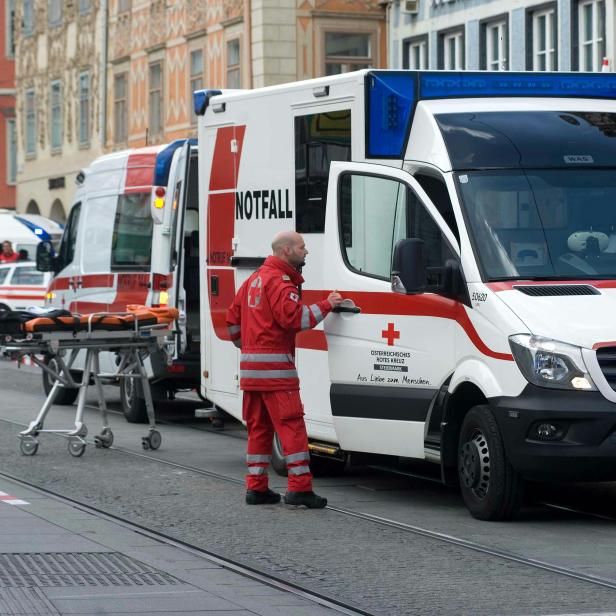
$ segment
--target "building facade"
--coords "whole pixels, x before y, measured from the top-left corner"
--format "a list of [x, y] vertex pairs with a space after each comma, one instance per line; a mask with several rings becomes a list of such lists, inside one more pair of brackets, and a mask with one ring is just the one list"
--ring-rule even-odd
[[23, 212], [40, 213], [62, 223], [66, 219], [75, 187], [74, 181], [78, 171], [103, 152], [104, 109], [101, 103], [106, 100], [104, 89], [106, 34], [106, 0], [20, 0], [15, 2], [16, 35], [16, 117], [18, 152], [17, 161], [17, 209]]
[[615, 58], [615, 19], [614, 0], [437, 0], [395, 0], [388, 6], [390, 55], [392, 68], [470, 70], [600, 71], [604, 57], [608, 59], [610, 71]]
[[192, 91], [203, 88], [253, 88], [373, 66], [386, 67], [386, 41], [385, 8], [376, 0], [197, 0], [109, 0], [109, 41], [107, 71], [107, 100], [106, 145], [110, 150], [159, 143], [196, 134], [196, 120], [192, 105]]
[[15, 115], [15, 74], [14, 70], [15, 58], [15, 23], [14, 14], [15, 0], [0, 0], [0, 7], [0, 208], [15, 209], [16, 200], [17, 162], [17, 131]]

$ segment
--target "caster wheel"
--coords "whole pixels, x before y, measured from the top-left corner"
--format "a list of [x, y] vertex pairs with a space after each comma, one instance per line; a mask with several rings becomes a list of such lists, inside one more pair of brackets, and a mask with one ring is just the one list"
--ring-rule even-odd
[[38, 452], [39, 442], [34, 438], [30, 436], [29, 437], [25, 437], [20, 440], [20, 450], [23, 455], [28, 456], [33, 456]]
[[95, 443], [97, 448], [110, 448], [112, 445], [114, 440], [114, 436], [111, 430], [105, 428], [100, 435], [95, 436]]
[[81, 441], [77, 439], [70, 439], [68, 443], [68, 450], [71, 456], [76, 457], [81, 457], [84, 453], [86, 448], [86, 444]]
[[150, 443], [149, 437], [142, 437], [142, 446], [143, 450], [148, 450], [151, 448]]
[[152, 450], [156, 450], [160, 447], [162, 440], [161, 434], [155, 430], [151, 430], [148, 437], [150, 447]]

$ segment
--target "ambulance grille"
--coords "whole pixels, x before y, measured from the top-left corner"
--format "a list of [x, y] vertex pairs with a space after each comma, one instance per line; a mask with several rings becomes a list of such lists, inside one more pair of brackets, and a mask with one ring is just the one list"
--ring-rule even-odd
[[599, 295], [600, 293], [596, 288], [589, 285], [515, 285], [514, 284], [513, 288], [527, 295], [536, 297], [557, 296], [594, 295]]
[[616, 346], [614, 347], [607, 347], [598, 349], [596, 352], [597, 359], [600, 367], [609, 385], [616, 391]]

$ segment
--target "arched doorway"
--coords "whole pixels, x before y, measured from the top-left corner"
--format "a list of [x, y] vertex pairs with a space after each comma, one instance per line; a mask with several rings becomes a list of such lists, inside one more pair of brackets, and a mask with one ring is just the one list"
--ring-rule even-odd
[[50, 218], [55, 221], [63, 225], [65, 224], [66, 220], [66, 214], [62, 203], [58, 198], [53, 202], [50, 213]]
[[36, 202], [37, 201], [31, 200], [28, 204], [26, 209], [26, 213], [31, 214], [40, 214], [40, 210]]

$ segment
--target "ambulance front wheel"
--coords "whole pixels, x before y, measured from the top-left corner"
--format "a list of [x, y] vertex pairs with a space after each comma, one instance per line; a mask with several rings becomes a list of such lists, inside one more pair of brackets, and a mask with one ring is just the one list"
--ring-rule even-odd
[[129, 423], [147, 423], [148, 419], [147, 414], [146, 403], [142, 393], [142, 389], [137, 378], [122, 378], [120, 384], [120, 392], [123, 415]]
[[[54, 404], [59, 405], [69, 405], [73, 404], [77, 397], [79, 392], [78, 388], [61, 387], [57, 392], [54, 400]], [[55, 380], [45, 371], [43, 371], [42, 378], [45, 395], [48, 396], [55, 382]], [[52, 355], [46, 355], [44, 359], [44, 363], [57, 374], [59, 374], [60, 368], [57, 358]], [[80, 373], [77, 371], [71, 370], [71, 375], [73, 380], [80, 381]]]
[[463, 499], [468, 509], [475, 518], [483, 520], [506, 520], [512, 518], [521, 504], [523, 493], [523, 480], [513, 468], [507, 458], [499, 428], [493, 413], [488, 405], [479, 405], [470, 410], [463, 421], [459, 438], [458, 455], [458, 475]]

